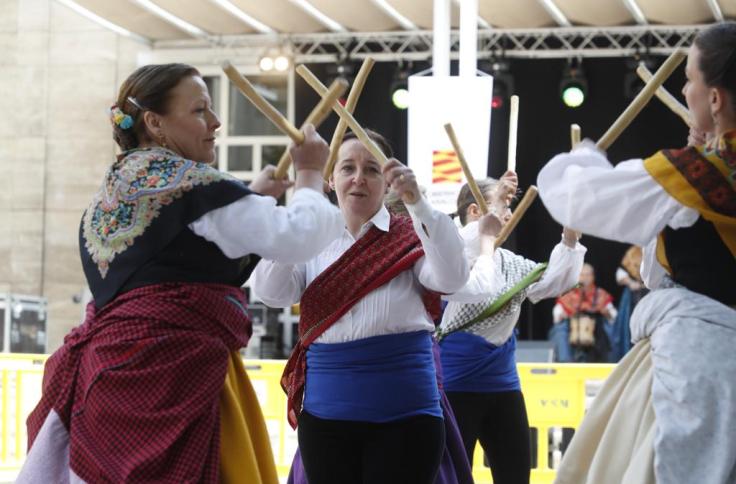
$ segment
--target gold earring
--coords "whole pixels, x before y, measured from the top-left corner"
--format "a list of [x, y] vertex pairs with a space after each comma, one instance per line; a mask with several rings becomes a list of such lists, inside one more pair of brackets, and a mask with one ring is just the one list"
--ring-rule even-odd
[[160, 144], [163, 148], [167, 148], [166, 139], [165, 135], [163, 134], [161, 134], [160, 137]]

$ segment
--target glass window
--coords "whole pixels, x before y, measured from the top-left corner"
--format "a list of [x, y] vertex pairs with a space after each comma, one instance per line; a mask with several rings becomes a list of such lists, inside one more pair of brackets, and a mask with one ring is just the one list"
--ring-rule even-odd
[[253, 171], [253, 146], [228, 146], [228, 171]]
[[44, 353], [46, 349], [46, 317], [45, 302], [41, 305], [37, 302], [32, 302], [16, 300], [11, 304], [10, 333], [10, 345], [9, 349], [11, 353]]
[[212, 165], [214, 168], [219, 169], [220, 165], [221, 153], [221, 147], [217, 144], [215, 148], [216, 152], [216, 155], [214, 163]]
[[277, 165], [283, 153], [287, 150], [288, 146], [284, 145], [264, 145], [261, 147], [262, 159], [262, 167], [265, 167], [267, 165]]
[[[279, 136], [283, 134], [248, 100], [244, 97], [234, 85], [230, 82], [229, 99], [229, 109], [228, 136]], [[273, 106], [285, 116], [287, 116], [288, 95], [288, 79], [284, 76], [248, 76], [248, 80], [252, 83], [258, 93]]]
[[204, 76], [203, 78], [209, 92], [211, 99], [214, 111], [217, 115], [221, 117], [220, 104], [220, 76]]

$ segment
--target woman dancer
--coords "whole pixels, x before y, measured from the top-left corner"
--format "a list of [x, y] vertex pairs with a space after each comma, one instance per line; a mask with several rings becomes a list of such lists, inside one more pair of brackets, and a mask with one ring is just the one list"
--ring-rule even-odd
[[105, 176], [101, 187], [83, 216], [80, 229], [80, 248], [83, 268], [93, 296], [84, 323], [72, 331], [46, 364], [42, 400], [28, 418], [29, 454], [17, 482], [216, 482], [278, 483], [266, 426], [237, 350], [247, 344], [251, 331], [242, 287], [260, 256], [292, 263], [310, 259], [336, 237], [342, 228], [341, 216], [322, 195], [321, 171], [329, 149], [312, 127], [305, 128], [305, 143], [291, 150], [297, 171], [296, 191], [289, 207], [276, 207], [276, 199], [289, 184], [271, 180], [271, 170], [264, 171], [249, 186], [211, 166], [215, 158], [215, 132], [220, 125], [201, 74], [193, 67], [181, 64], [141, 66], [123, 84], [111, 113], [114, 137], [122, 151]]
[[531, 463], [529, 425], [515, 360], [516, 337], [514, 332], [523, 302], [528, 297], [533, 303], [545, 297], [554, 297], [573, 286], [577, 280], [586, 250], [577, 242], [578, 234], [564, 228], [562, 242], [553, 249], [549, 264], [538, 264], [503, 248], [494, 250], [495, 237], [510, 217], [509, 205], [516, 191], [517, 184], [515, 172], [507, 172], [499, 182], [491, 179], [481, 180], [478, 184], [492, 212], [483, 217], [467, 184], [459, 191], [457, 213], [463, 226], [461, 233], [466, 243], [466, 253], [472, 267], [469, 281], [464, 288], [443, 298], [449, 301], [444, 313], [439, 333], [445, 390], [458, 423], [468, 457], [472, 463], [476, 441], [480, 442], [488, 457], [494, 482], [498, 484], [529, 482]]
[[[309, 483], [433, 483], [445, 444], [444, 427], [432, 351], [433, 318], [426, 308], [437, 307], [437, 292], [450, 293], [462, 287], [469, 276], [460, 238], [450, 218], [432, 208], [420, 194], [413, 172], [394, 159], [382, 167], [354, 136], [348, 134], [342, 144], [330, 181], [347, 224], [343, 235], [318, 256], [305, 264], [284, 264], [263, 259], [255, 271], [254, 291], [267, 305], [284, 307], [300, 301], [299, 339], [281, 380], [289, 396], [288, 412], [291, 425], [298, 425], [299, 447]], [[391, 216], [382, 201], [389, 187], [405, 199], [411, 217]], [[370, 136], [390, 158], [390, 148], [383, 138], [372, 132]]]
[[734, 191], [736, 160], [736, 23], [726, 22], [703, 29], [696, 37], [688, 55], [684, 93], [697, 131], [716, 135], [710, 143], [676, 150], [663, 150], [646, 159], [634, 159], [611, 166], [603, 153], [586, 143], [569, 153], [558, 155], [543, 168], [538, 179], [541, 198], [554, 218], [586, 233], [644, 247], [641, 276], [651, 291], [636, 307], [631, 318], [631, 333], [635, 346], [618, 364], [592, 405], [565, 454], [556, 481], [560, 483], [667, 482], [736, 483], [736, 360], [732, 357], [736, 341], [736, 292], [732, 286], [736, 276], [736, 195]]

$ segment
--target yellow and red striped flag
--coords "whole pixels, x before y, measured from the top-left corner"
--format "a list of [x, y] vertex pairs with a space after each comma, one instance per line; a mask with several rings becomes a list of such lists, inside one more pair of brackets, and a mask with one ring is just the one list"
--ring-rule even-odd
[[432, 184], [443, 183], [454, 183], [452, 184], [462, 183], [463, 177], [462, 167], [454, 150], [434, 150], [432, 157]]

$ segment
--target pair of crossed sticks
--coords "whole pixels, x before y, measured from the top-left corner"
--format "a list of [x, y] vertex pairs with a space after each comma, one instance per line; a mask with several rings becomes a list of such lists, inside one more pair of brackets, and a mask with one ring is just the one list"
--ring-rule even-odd
[[[329, 176], [336, 160], [337, 152], [348, 126], [381, 165], [388, 161], [385, 155], [355, 119], [352, 115], [374, 61], [370, 58], [365, 58], [344, 107], [337, 101], [347, 89], [347, 83], [343, 80], [335, 80], [328, 89], [305, 65], [297, 66], [296, 71], [322, 98], [303, 123], [319, 126], [333, 109], [341, 118], [330, 144], [330, 155], [324, 171], [325, 179]], [[687, 55], [679, 50], [672, 53], [653, 76], [642, 65], [637, 71], [647, 84], [595, 145], [604, 151], [617, 139], [655, 94], [690, 125], [690, 116], [686, 109], [668, 93], [661, 86]], [[229, 63], [225, 62], [222, 67], [228, 77], [258, 109], [297, 145], [304, 141], [304, 134], [295, 127], [277, 110], [257, 93], [253, 85]], [[445, 129], [457, 155], [472, 193], [483, 214], [488, 213], [488, 207], [470, 170], [452, 126], [449, 122]], [[496, 239], [496, 247], [501, 246], [518, 223], [537, 195], [537, 188], [532, 185], [527, 191], [510, 219]], [[515, 170], [516, 158], [516, 138], [518, 119], [518, 96], [512, 96], [511, 107], [508, 165], [510, 170]], [[273, 178], [284, 178], [292, 161], [287, 150], [280, 159]], [[571, 125], [571, 136], [573, 147], [580, 141], [580, 126]]]
[[[312, 124], [317, 128], [326, 118], [333, 109], [340, 117], [340, 121], [330, 144], [330, 156], [324, 171], [325, 179], [331, 172], [336, 159], [338, 149], [346, 130], [349, 126], [360, 140], [377, 160], [382, 165], [387, 162], [386, 156], [382, 152], [369, 137], [352, 115], [368, 75], [374, 64], [373, 59], [366, 58], [361, 67], [344, 108], [337, 100], [347, 91], [347, 82], [341, 79], [334, 80], [329, 89], [323, 85], [311, 71], [303, 65], [298, 66], [296, 70], [314, 90], [320, 94], [321, 100], [307, 117], [303, 124]], [[297, 145], [301, 144], [304, 140], [304, 134], [295, 127], [276, 109], [257, 92], [250, 82], [237, 71], [230, 63], [226, 62], [222, 67], [228, 77], [253, 104], [261, 112]], [[287, 149], [280, 159], [273, 177], [279, 179], [285, 177], [291, 162]]]

